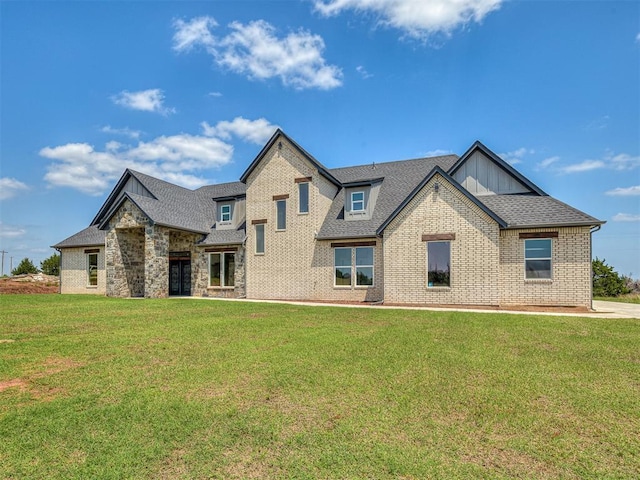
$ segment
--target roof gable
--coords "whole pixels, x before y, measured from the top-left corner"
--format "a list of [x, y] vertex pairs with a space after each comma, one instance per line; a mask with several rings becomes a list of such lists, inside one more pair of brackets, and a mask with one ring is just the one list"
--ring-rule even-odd
[[384, 230], [393, 220], [424, 187], [435, 175], [439, 175], [461, 193], [470, 200], [484, 212], [499, 224], [503, 229], [508, 224], [485, 205], [478, 200], [475, 196], [471, 194], [454, 179], [449, 175], [439, 166], [435, 166], [432, 170], [411, 192], [382, 224], [378, 228], [376, 232], [380, 236]]
[[476, 141], [458, 160], [447, 173], [470, 192], [476, 195], [497, 194], [534, 194], [542, 196], [547, 196], [545, 192], [524, 176], [480, 142]]
[[341, 185], [340, 181], [333, 176], [327, 169], [327, 168], [318, 161], [310, 154], [306, 151], [292, 139], [284, 133], [281, 129], [277, 129], [271, 138], [263, 148], [245, 171], [240, 178], [241, 182], [245, 183], [250, 175], [265, 157], [268, 152], [276, 143], [282, 139], [284, 139], [290, 143], [302, 156], [318, 170], [319, 174], [339, 188]]

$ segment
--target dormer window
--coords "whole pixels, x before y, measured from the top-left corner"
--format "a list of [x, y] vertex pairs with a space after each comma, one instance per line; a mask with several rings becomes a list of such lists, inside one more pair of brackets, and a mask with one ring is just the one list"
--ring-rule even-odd
[[231, 220], [231, 205], [229, 204], [225, 204], [221, 206], [221, 217], [220, 221], [223, 222], [230, 222]]
[[356, 191], [351, 193], [351, 212], [363, 212], [365, 209], [365, 196], [364, 191]]

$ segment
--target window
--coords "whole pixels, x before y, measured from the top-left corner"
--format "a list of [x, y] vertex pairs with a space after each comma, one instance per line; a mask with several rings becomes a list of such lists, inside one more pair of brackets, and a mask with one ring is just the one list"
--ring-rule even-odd
[[356, 267], [356, 286], [373, 286], [373, 272], [374, 268], [373, 255], [373, 247], [355, 247]]
[[214, 287], [233, 287], [235, 284], [235, 252], [220, 252], [218, 253], [210, 253], [209, 264], [209, 275], [210, 277], [209, 286]]
[[364, 191], [359, 191], [357, 192], [351, 192], [351, 211], [364, 211], [365, 207], [364, 196]]
[[432, 241], [427, 243], [427, 263], [428, 267], [427, 282], [428, 287], [450, 287], [450, 241]]
[[351, 285], [352, 255], [351, 248], [335, 248], [334, 253], [335, 281], [335, 286], [349, 286]]
[[276, 230], [286, 230], [286, 200], [282, 199], [276, 201], [276, 211], [277, 215]]
[[298, 191], [299, 209], [298, 213], [309, 213], [309, 185], [308, 181], [303, 183], [298, 183]]
[[223, 222], [230, 222], [231, 220], [231, 206], [230, 204], [226, 204], [221, 206], [221, 217], [220, 221]]
[[525, 279], [551, 279], [551, 274], [552, 240], [549, 238], [545, 239], [529, 239], [525, 240]]
[[264, 223], [260, 224], [256, 224], [255, 227], [256, 242], [255, 247], [255, 254], [264, 254], [265, 250], [265, 234]]
[[373, 247], [357, 247], [353, 248], [347, 247], [334, 248], [334, 286], [352, 286], [352, 278], [355, 278], [355, 286], [374, 286], [374, 251]]
[[87, 266], [88, 282], [88, 286], [97, 286], [98, 282], [98, 253], [91, 253], [87, 255]]

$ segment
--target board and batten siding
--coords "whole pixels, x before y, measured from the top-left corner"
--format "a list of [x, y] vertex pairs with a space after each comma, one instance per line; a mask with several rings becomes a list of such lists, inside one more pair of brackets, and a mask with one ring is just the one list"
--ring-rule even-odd
[[463, 186], [466, 190], [475, 195], [508, 194], [529, 193], [531, 191], [516, 179], [479, 151], [476, 151], [453, 175], [454, 179]]

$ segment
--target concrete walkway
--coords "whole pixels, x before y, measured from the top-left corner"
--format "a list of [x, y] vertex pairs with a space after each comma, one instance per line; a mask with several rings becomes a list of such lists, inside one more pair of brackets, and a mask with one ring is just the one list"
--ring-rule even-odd
[[230, 299], [210, 297], [186, 297], [196, 299], [243, 302], [270, 303], [325, 307], [362, 308], [393, 309], [421, 310], [430, 311], [460, 311], [484, 313], [512, 314], [529, 315], [558, 316], [566, 316], [592, 318], [627, 318], [640, 319], [640, 304], [632, 304], [616, 302], [598, 301], [593, 301], [594, 312], [577, 313], [565, 312], [548, 312], [520, 311], [481, 309], [444, 308], [415, 306], [387, 306], [379, 304], [372, 305], [360, 304], [339, 304], [298, 301], [272, 300], [234, 299]]
[[640, 304], [636, 304], [605, 301], [597, 301], [593, 300], [593, 307], [596, 313], [594, 314], [601, 318], [631, 318], [640, 319]]

